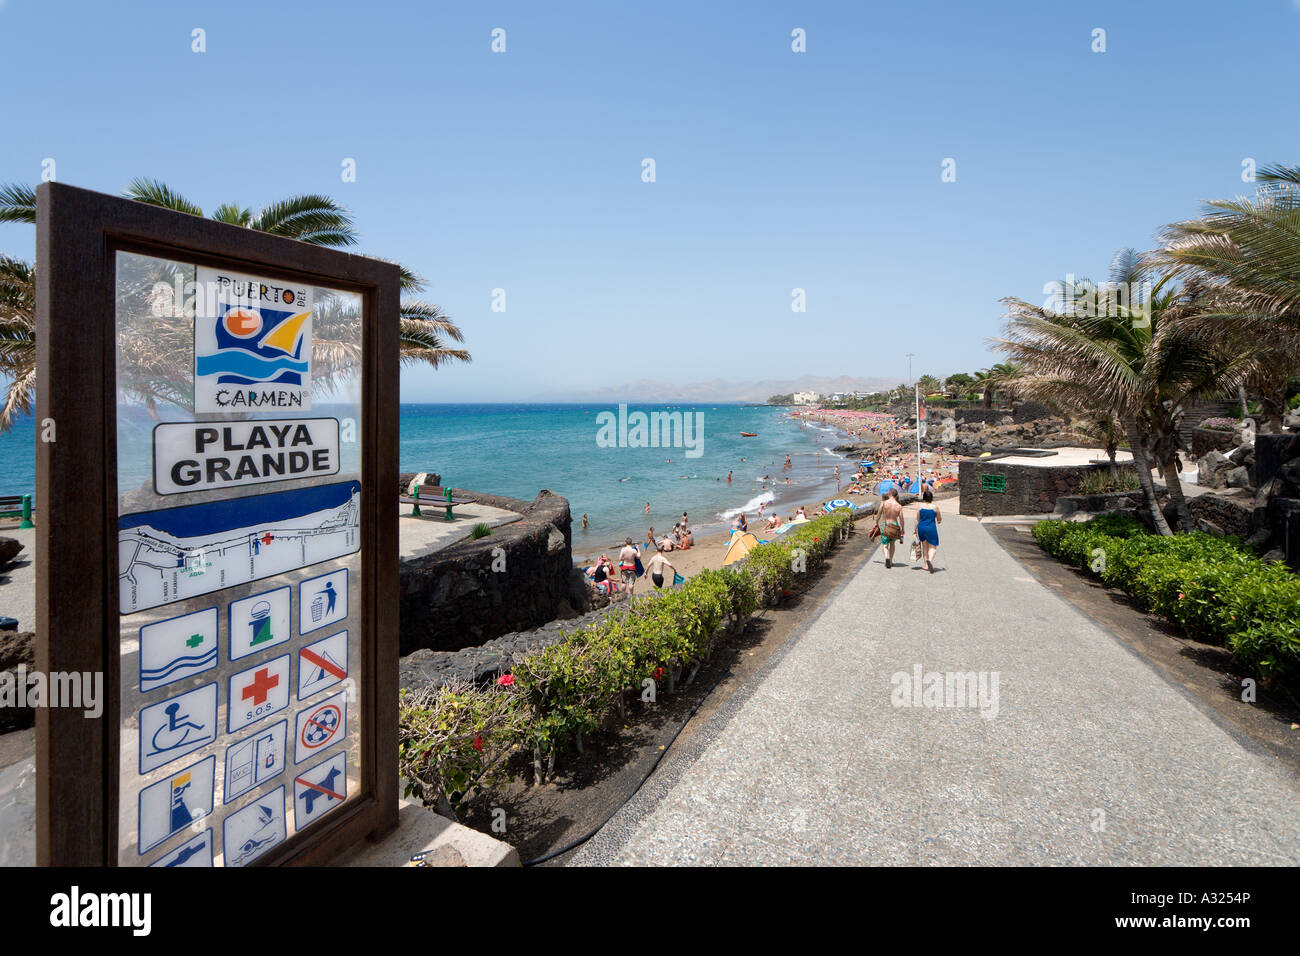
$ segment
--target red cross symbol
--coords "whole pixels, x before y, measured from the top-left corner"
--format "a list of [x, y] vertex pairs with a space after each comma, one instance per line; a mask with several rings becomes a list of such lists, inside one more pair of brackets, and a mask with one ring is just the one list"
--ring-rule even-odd
[[251, 698], [255, 706], [259, 706], [266, 701], [270, 690], [279, 685], [279, 675], [272, 676], [268, 668], [264, 668], [256, 672], [253, 680], [242, 692], [242, 699], [247, 700]]
[[275, 538], [269, 532], [265, 532], [261, 539], [263, 544], [268, 546]]

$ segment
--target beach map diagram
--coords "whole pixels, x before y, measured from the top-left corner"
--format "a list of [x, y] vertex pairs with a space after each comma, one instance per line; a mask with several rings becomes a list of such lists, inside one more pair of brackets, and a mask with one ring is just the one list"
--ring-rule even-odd
[[119, 519], [119, 559], [120, 613], [127, 614], [194, 597], [354, 553], [360, 549], [360, 483], [352, 481], [124, 516]]

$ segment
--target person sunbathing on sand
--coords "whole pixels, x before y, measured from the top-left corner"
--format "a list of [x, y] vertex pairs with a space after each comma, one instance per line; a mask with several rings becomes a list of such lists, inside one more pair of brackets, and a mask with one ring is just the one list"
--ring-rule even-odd
[[600, 593], [610, 595], [617, 589], [613, 579], [613, 567], [608, 555], [603, 555], [594, 567], [588, 569], [592, 579], [592, 586]]

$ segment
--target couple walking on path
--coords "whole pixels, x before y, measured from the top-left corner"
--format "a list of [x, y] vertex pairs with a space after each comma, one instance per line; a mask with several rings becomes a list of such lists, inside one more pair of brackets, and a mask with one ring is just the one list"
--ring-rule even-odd
[[[896, 488], [892, 488], [883, 498], [876, 515], [876, 523], [872, 530], [872, 537], [879, 533], [886, 552], [885, 567], [892, 568], [895, 546], [900, 543], [905, 535], [905, 516]], [[922, 493], [922, 505], [918, 514], [915, 536], [919, 552], [913, 555], [913, 560], [923, 558], [927, 571], [934, 573], [933, 560], [939, 544], [938, 525], [942, 520], [940, 510], [933, 502], [933, 493], [927, 486]]]

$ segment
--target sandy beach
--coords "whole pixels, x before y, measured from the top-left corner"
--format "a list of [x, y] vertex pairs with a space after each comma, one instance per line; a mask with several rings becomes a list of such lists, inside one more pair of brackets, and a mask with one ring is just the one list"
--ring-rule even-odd
[[[863, 491], [848, 491], [857, 465], [857, 456], [803, 454], [794, 461], [798, 470], [813, 469], [819, 477], [818, 494], [810, 496], [808, 487], [787, 488], [783, 480], [787, 474], [779, 460], [767, 467], [772, 480], [754, 483], [755, 497], [769, 491], [772, 497], [759, 517], [757, 508], [745, 509], [749, 529], [760, 541], [779, 537], [765, 531], [767, 518], [774, 513], [788, 519], [800, 505], [814, 518], [828, 498], [842, 497], [863, 508], [879, 499], [869, 491], [877, 481], [895, 474], [917, 475], [916, 452], [905, 450], [915, 440], [895, 417], [876, 413], [822, 409], [816, 406], [792, 411], [792, 417], [803, 420], [803, 428], [823, 427], [835, 430], [827, 435], [830, 446], [849, 443], [876, 446], [869, 458], [877, 464]], [[665, 553], [676, 572], [688, 577], [702, 570], [720, 568], [731, 540], [730, 520], [711, 520], [692, 524], [696, 544], [692, 548]], [[573, 551], [575, 567], [588, 567], [604, 553], [615, 559], [624, 542], [620, 539], [598, 543], [581, 539], [580, 516], [575, 516]], [[933, 477], [955, 476], [960, 457], [927, 451], [922, 454], [922, 471]], [[645, 524], [626, 530], [646, 561], [653, 552], [646, 546], [647, 528], [654, 525], [657, 537], [672, 529], [674, 518], [655, 520], [653, 515]], [[939, 492], [939, 503], [945, 513], [958, 513], [959, 503], [954, 491]], [[909, 528], [914, 525], [917, 503], [908, 506]], [[840, 473], [838, 492], [834, 473], [837, 465]], [[647, 586], [638, 581], [638, 591]]]

